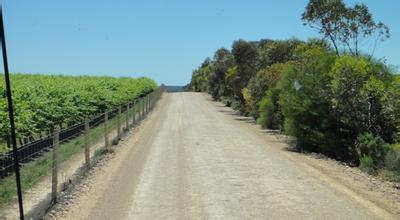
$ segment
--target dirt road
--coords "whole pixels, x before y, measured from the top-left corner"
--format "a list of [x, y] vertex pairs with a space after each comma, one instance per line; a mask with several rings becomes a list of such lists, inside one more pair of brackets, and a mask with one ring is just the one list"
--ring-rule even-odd
[[234, 115], [231, 111], [215, 102], [211, 102], [207, 95], [192, 93], [165, 94], [155, 110], [138, 130], [134, 136], [125, 141], [117, 151], [114, 158], [91, 179], [92, 188], [78, 197], [70, 207], [70, 211], [61, 216], [66, 219], [394, 219], [399, 218], [379, 206], [326, 175], [305, 165], [291, 153], [284, 150], [286, 144], [274, 136], [255, 131], [250, 125]]

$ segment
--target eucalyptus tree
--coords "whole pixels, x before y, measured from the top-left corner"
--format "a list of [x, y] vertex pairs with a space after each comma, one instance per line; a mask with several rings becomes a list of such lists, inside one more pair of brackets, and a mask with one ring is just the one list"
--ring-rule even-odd
[[[319, 33], [323, 35], [324, 39], [328, 39], [332, 44], [338, 57], [344, 52], [348, 52], [353, 55], [360, 56], [360, 43], [368, 40], [372, 37], [375, 37], [374, 51], [378, 40], [382, 41], [390, 37], [390, 32], [388, 27], [381, 22], [376, 22], [373, 17], [368, 8], [365, 4], [356, 4], [352, 7], [347, 7], [342, 0], [310, 0], [306, 7], [302, 17], [304, 24], [316, 29]], [[370, 57], [372, 57], [372, 50]]]

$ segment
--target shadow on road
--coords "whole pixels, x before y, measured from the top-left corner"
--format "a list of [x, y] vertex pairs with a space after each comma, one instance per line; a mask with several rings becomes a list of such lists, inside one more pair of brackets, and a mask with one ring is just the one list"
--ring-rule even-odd
[[213, 102], [217, 108], [217, 111], [225, 114], [226, 115], [232, 116], [233, 120], [244, 122], [252, 125], [253, 126], [257, 126], [257, 130], [262, 133], [275, 137], [275, 140], [271, 140], [271, 142], [276, 143], [284, 143], [288, 145], [287, 147], [282, 148], [283, 151], [299, 153], [303, 153], [303, 150], [297, 146], [296, 142], [296, 138], [290, 137], [284, 134], [280, 130], [266, 129], [262, 128], [259, 126], [254, 118], [241, 115], [239, 112], [234, 110], [229, 107], [226, 106], [221, 103], [217, 102], [211, 98], [207, 97], [208, 100]]

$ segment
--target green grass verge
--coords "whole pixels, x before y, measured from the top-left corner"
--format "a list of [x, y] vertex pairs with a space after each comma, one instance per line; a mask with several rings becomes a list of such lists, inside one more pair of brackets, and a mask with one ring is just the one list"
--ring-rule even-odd
[[380, 170], [378, 174], [378, 176], [379, 176], [384, 179], [387, 180], [394, 182], [400, 182], [400, 170], [395, 171], [391, 170]]
[[[21, 184], [23, 192], [25, 192], [31, 188], [42, 178], [50, 174], [51, 170], [52, 162], [52, 153], [51, 151], [44, 154], [38, 158], [31, 162], [21, 167]], [[59, 161], [62, 162], [67, 160], [79, 152], [83, 152], [84, 144], [84, 136], [82, 135], [66, 143], [60, 145], [59, 150]], [[15, 174], [0, 180], [0, 205], [8, 203], [15, 200], [16, 195], [16, 191]], [[91, 145], [99, 141], [103, 138], [104, 132], [104, 128], [103, 124], [102, 124], [90, 130], [90, 134], [89, 139]], [[117, 116], [112, 119], [108, 121], [108, 127], [109, 131], [112, 131], [117, 128]], [[125, 123], [126, 113], [122, 113], [121, 116], [121, 126], [124, 127]], [[49, 184], [49, 190], [51, 187]], [[111, 144], [111, 138], [110, 141]]]

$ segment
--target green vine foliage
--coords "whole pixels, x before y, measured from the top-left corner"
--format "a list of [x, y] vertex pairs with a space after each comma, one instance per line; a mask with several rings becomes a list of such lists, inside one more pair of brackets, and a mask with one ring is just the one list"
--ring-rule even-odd
[[[67, 126], [82, 121], [87, 117], [92, 117], [103, 112], [107, 109], [112, 109], [118, 106], [150, 92], [154, 90], [157, 86], [153, 80], [144, 77], [140, 78], [130, 78], [126, 77], [122, 78], [109, 77], [81, 76], [47, 75], [35, 74], [11, 74], [11, 78], [14, 106], [17, 138], [30, 137], [35, 134], [46, 132], [50, 132], [57, 126]], [[8, 134], [9, 124], [5, 94], [5, 87], [3, 82], [0, 85], [0, 137], [4, 137]], [[4, 82], [4, 76], [0, 76], [0, 80]]]

